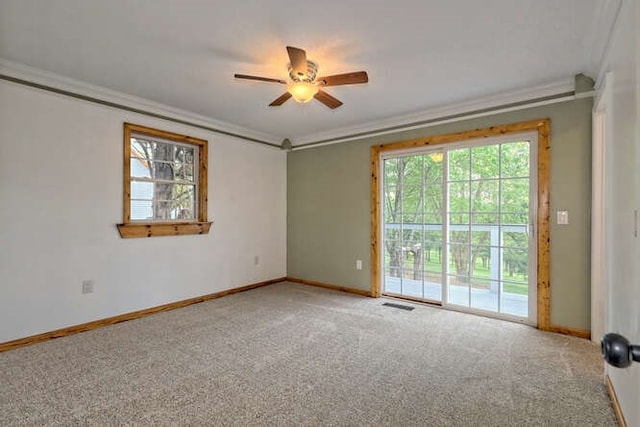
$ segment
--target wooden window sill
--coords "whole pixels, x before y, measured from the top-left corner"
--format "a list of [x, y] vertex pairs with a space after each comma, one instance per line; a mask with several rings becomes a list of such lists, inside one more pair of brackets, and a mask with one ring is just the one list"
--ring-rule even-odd
[[139, 223], [117, 224], [121, 238], [139, 238], [184, 235], [208, 234], [211, 226], [212, 222], [193, 222], [189, 223]]

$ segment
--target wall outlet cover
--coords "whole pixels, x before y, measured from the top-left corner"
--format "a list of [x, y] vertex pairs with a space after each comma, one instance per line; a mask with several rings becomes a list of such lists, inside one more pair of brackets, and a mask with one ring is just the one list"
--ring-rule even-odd
[[93, 293], [94, 289], [94, 284], [93, 280], [86, 280], [82, 281], [82, 293], [84, 294]]

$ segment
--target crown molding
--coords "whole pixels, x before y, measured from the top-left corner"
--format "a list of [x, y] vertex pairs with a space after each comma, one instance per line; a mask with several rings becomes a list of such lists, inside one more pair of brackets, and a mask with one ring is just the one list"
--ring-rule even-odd
[[54, 73], [4, 59], [0, 57], [0, 77], [5, 77], [4, 80], [15, 79], [43, 89], [74, 96], [87, 101], [99, 101], [104, 104], [129, 110], [135, 110], [141, 114], [150, 113], [156, 117], [163, 118], [189, 126], [190, 125], [207, 130], [277, 147], [280, 148], [281, 138], [217, 120], [184, 110], [99, 86], [91, 84]]
[[[328, 132], [317, 133], [297, 139], [292, 142], [294, 148], [298, 146], [327, 144], [341, 142], [348, 140], [418, 128], [426, 128], [437, 123], [423, 123], [442, 118], [470, 114], [478, 116], [474, 112], [483, 111], [525, 102], [569, 93], [573, 95], [574, 87], [574, 81], [573, 77], [565, 79], [521, 89], [504, 92], [484, 97], [420, 111], [401, 116], [360, 124], [355, 126], [338, 128]], [[526, 106], [509, 108], [509, 110], [533, 107], [534, 104], [527, 104]], [[488, 112], [488, 114], [496, 114], [497, 110]], [[542, 105], [546, 102], [542, 101], [534, 105]], [[460, 118], [462, 119], [471, 118], [471, 115]]]
[[[4, 59], [0, 57], [0, 78], [5, 77], [5, 80], [17, 79], [25, 84], [83, 99], [122, 109], [150, 115], [163, 119], [271, 146], [277, 148], [281, 148], [281, 138], [224, 122], [142, 98], [109, 89]], [[433, 108], [399, 116], [331, 130], [302, 137], [292, 142], [293, 149], [302, 148], [306, 145], [313, 146], [343, 142], [368, 136], [378, 135], [418, 128], [423, 128], [435, 125], [434, 120], [464, 115], [464, 117], [444, 120], [447, 122], [496, 113], [500, 107], [510, 106], [499, 111], [509, 111], [558, 101], [542, 101], [520, 106], [514, 104], [565, 94], [574, 90], [573, 77], [562, 80], [496, 94], [480, 98]]]

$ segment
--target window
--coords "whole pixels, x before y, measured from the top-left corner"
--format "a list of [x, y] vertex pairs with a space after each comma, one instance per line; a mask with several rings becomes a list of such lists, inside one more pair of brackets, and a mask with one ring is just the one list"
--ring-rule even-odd
[[118, 225], [121, 237], [127, 238], [208, 233], [211, 223], [207, 219], [207, 141], [132, 124], [125, 123], [124, 128], [123, 209], [123, 223]]

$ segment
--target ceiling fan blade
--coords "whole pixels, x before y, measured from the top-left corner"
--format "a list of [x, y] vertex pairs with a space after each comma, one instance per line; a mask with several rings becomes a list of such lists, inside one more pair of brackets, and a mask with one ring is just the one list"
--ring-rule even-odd
[[357, 72], [353, 72], [322, 77], [316, 79], [317, 82], [319, 82], [325, 86], [332, 86], [353, 84], [368, 83], [368, 74], [364, 71], [359, 71]]
[[234, 77], [240, 79], [254, 80], [258, 81], [271, 82], [277, 83], [286, 84], [286, 81], [280, 79], [276, 79], [263, 77], [255, 76], [240, 74], [234, 74]]
[[268, 105], [271, 106], [279, 106], [281, 105], [288, 100], [292, 96], [289, 92], [286, 92]]
[[306, 54], [305, 50], [296, 47], [286, 46], [291, 65], [293, 74], [300, 77], [306, 77], [307, 73], [307, 61]]
[[315, 100], [316, 99], [330, 108], [333, 109], [340, 107], [343, 103], [341, 101], [325, 92], [321, 90], [319, 90], [314, 96]]

